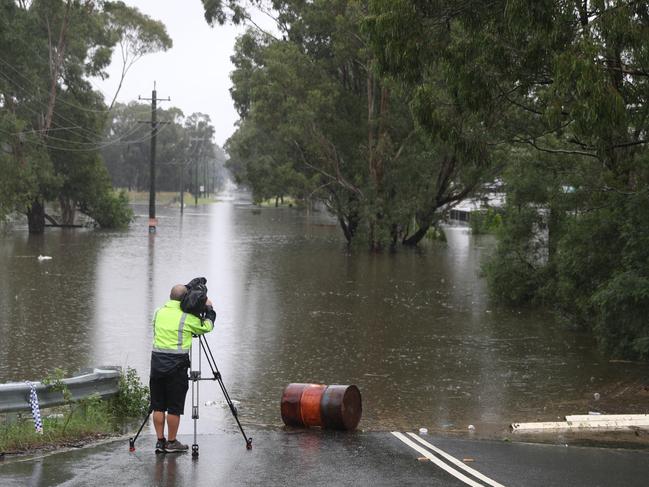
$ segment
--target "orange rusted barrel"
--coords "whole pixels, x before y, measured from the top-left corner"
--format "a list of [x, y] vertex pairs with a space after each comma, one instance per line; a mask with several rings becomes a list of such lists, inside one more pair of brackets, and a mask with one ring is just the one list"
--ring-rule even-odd
[[329, 429], [348, 430], [354, 430], [360, 421], [362, 410], [361, 393], [355, 385], [329, 385], [297, 383], [291, 383], [283, 391], [281, 402], [281, 414], [283, 422], [288, 426], [303, 427], [320, 427]]

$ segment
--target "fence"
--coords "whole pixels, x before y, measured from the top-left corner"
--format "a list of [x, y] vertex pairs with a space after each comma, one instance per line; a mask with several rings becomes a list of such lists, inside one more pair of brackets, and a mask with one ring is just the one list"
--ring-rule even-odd
[[[62, 380], [70, 392], [73, 400], [83, 399], [95, 394], [103, 398], [109, 397], [117, 393], [121, 369], [113, 366], [80, 370], [80, 375]], [[30, 387], [25, 381], [12, 383], [0, 384], [0, 413], [8, 413], [26, 410], [32, 410], [29, 403]], [[52, 390], [51, 386], [44, 385], [40, 382], [33, 382], [38, 396], [40, 407], [45, 408], [62, 405], [66, 403], [61, 392]]]

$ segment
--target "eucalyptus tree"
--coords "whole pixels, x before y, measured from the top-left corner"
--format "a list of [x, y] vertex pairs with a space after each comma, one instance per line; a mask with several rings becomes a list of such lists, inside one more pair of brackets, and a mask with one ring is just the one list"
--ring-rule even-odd
[[[476, 188], [489, 164], [488, 152], [484, 150], [484, 128], [465, 116], [460, 106], [447, 102], [450, 98], [441, 84], [434, 94], [441, 102], [437, 115], [440, 129], [433, 138], [412, 115], [412, 94], [398, 82], [383, 75], [377, 68], [377, 57], [369, 48], [367, 36], [361, 28], [367, 16], [366, 1], [272, 1], [281, 40], [257, 30], [251, 30], [239, 40], [235, 49], [232, 96], [241, 119], [239, 131], [227, 144], [235, 165], [246, 169], [238, 174], [247, 176], [255, 194], [262, 198], [290, 193], [294, 196], [321, 199], [337, 217], [347, 241], [362, 238], [374, 249], [400, 244], [416, 245], [437, 221], [441, 212], [467, 196]], [[232, 11], [232, 5], [219, 2], [205, 2], [208, 19], [225, 20], [214, 13]]]
[[109, 110], [113, 107], [128, 72], [135, 63], [147, 54], [169, 50], [174, 43], [167, 33], [163, 23], [155, 20], [142, 13], [136, 8], [126, 6], [123, 1], [106, 2], [104, 7], [108, 20], [108, 28], [117, 38], [121, 63], [120, 77], [117, 88], [109, 105]]
[[[2, 171], [10, 177], [3, 182], [9, 190], [0, 195], [2, 215], [15, 209], [27, 214], [30, 232], [41, 233], [44, 228], [46, 201], [59, 199], [65, 223], [69, 223], [77, 208], [90, 213], [101, 225], [120, 225], [128, 222], [129, 216], [123, 199], [113, 194], [105, 168], [98, 156], [108, 111], [102, 97], [94, 91], [89, 79], [94, 76], [104, 76], [115, 44], [133, 34], [134, 25], [142, 24], [140, 50], [163, 48], [168, 45], [163, 27], [158, 23], [152, 36], [150, 19], [119, 3], [87, 0], [24, 1], [0, 0], [0, 118], [3, 131], [0, 135], [0, 144], [3, 148]], [[106, 210], [114, 215], [102, 215]]]
[[[124, 104], [117, 102], [110, 112], [108, 121], [104, 130], [104, 143], [101, 149], [101, 153], [112, 180], [112, 186], [129, 190], [146, 190], [149, 174], [150, 138], [150, 127], [140, 122], [150, 119], [150, 107], [146, 104], [135, 102]], [[161, 137], [168, 129], [163, 125]]]
[[[212, 189], [217, 165], [223, 165], [224, 161], [217, 157], [218, 149], [213, 140], [215, 130], [208, 115], [201, 113], [193, 113], [186, 117], [180, 109], [172, 106], [166, 109], [158, 109], [158, 120], [162, 123], [157, 138], [157, 162], [156, 187], [164, 191], [177, 191], [184, 190], [190, 185], [195, 193], [194, 187], [202, 184]], [[146, 190], [149, 186], [150, 128], [141, 122], [150, 116], [150, 107], [144, 103], [132, 102], [127, 105], [116, 103], [110, 115], [110, 122], [107, 128], [102, 154], [114, 186], [131, 190]]]
[[[647, 139], [649, 35], [649, 7], [646, 2], [627, 0], [576, 0], [557, 2], [549, 0], [441, 1], [432, 2], [372, 0], [367, 28], [382, 69], [411, 86], [423, 116], [436, 110], [436, 102], [425, 95], [437, 87], [437, 81], [428, 75], [442, 68], [446, 86], [476, 120], [488, 128], [492, 144], [502, 148], [509, 165], [504, 175], [509, 190], [508, 215], [498, 252], [489, 268], [493, 288], [500, 297], [517, 302], [536, 299], [551, 303], [569, 320], [593, 329], [601, 345], [617, 353], [649, 358], [649, 327], [644, 317], [649, 307], [649, 269], [645, 244], [649, 228], [645, 208], [649, 186]], [[499, 123], [490, 125], [494, 112], [499, 115]]]

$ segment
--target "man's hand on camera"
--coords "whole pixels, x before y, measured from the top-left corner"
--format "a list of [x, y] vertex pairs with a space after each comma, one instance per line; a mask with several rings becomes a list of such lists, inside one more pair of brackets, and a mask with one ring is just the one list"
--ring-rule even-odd
[[213, 324], [214, 323], [216, 316], [216, 312], [214, 311], [210, 301], [208, 300], [206, 307], [205, 318], [210, 320]]

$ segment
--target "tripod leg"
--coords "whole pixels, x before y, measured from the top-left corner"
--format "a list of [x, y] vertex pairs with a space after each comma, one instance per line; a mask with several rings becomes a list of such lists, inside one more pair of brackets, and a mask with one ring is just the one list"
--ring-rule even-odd
[[149, 408], [148, 412], [135, 437], [129, 439], [129, 451], [133, 452], [134, 450], [135, 452], [135, 442], [139, 436], [144, 426], [147, 422], [154, 408], [150, 407]]
[[252, 450], [252, 437], [247, 437], [238, 417], [238, 413], [236, 408], [231, 399], [223, 382], [221, 374], [217, 366], [209, 345], [206, 340], [203, 339], [203, 336], [199, 336], [199, 341], [202, 351], [205, 352], [206, 358], [212, 371], [214, 379], [218, 381], [220, 387], [228, 405], [246, 442], [246, 450]]
[[[197, 442], [197, 421], [199, 418], [199, 383], [201, 371], [201, 352], [199, 348], [198, 357], [199, 366], [198, 370], [193, 370], [193, 365], [190, 370], [190, 379], [192, 382], [192, 409], [193, 431], [192, 457], [195, 458], [199, 456], [199, 448]], [[194, 365], [193, 356], [193, 348], [192, 350], [190, 363]]]

